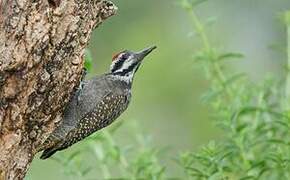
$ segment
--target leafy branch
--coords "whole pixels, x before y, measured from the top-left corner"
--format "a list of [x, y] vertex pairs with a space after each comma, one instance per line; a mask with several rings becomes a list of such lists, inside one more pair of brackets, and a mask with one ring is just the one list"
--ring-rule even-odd
[[[271, 79], [265, 79], [262, 83], [255, 85], [246, 78], [244, 74], [234, 74], [225, 68], [225, 59], [238, 58], [244, 57], [238, 53], [223, 53], [218, 51], [209, 43], [209, 39], [205, 31], [206, 27], [203, 25], [195, 12], [196, 5], [201, 3], [194, 3], [197, 1], [182, 0], [182, 6], [187, 10], [192, 21], [193, 26], [202, 41], [203, 46], [195, 56], [195, 61], [202, 64], [207, 76], [211, 83], [209, 90], [202, 98], [211, 106], [217, 123], [224, 131], [225, 139], [220, 142], [211, 142], [197, 153], [191, 152], [183, 154], [180, 159], [180, 163], [189, 177], [197, 179], [277, 179], [290, 179], [290, 140], [290, 119], [288, 113], [284, 111], [283, 105], [285, 103], [288, 111], [290, 99], [290, 76], [287, 72], [286, 90], [286, 98], [283, 98], [284, 94], [281, 90], [281, 84]], [[285, 13], [285, 21], [287, 25], [288, 39], [288, 64], [290, 64], [290, 51], [289, 47], [290, 41], [290, 12]], [[283, 102], [278, 101], [282, 98]]]

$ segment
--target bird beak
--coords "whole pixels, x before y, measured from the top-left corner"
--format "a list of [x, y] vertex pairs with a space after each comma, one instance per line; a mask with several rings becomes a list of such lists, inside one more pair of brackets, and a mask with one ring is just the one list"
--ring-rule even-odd
[[157, 48], [157, 46], [153, 46], [148, 48], [147, 48], [141, 51], [136, 53], [135, 55], [137, 56], [137, 60], [140, 61], [141, 61], [149, 54], [155, 49]]

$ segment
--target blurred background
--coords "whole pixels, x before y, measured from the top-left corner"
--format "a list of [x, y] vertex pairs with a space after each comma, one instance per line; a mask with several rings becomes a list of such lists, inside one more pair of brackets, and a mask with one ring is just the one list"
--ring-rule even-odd
[[[143, 1], [113, 0], [119, 9], [117, 15], [107, 20], [93, 32], [89, 46], [93, 59], [93, 71], [89, 76], [107, 72], [111, 62], [111, 58], [114, 53], [127, 49], [134, 50], [139, 50], [151, 45], [157, 45], [158, 49], [149, 56], [137, 73], [133, 86], [133, 98], [128, 109], [117, 121], [124, 122], [114, 136], [117, 143], [121, 144], [121, 149], [136, 141], [133, 134], [140, 133], [147, 137], [151, 147], [166, 148], [166, 157], [161, 156], [161, 160], [174, 175], [178, 176], [178, 167], [173, 159], [178, 153], [188, 150], [197, 150], [201, 145], [206, 144], [211, 140], [217, 140], [223, 137], [221, 131], [216, 127], [209, 114], [210, 110], [201, 102], [200, 98], [206, 90], [208, 83], [205, 79], [203, 71], [193, 61], [192, 57], [200, 46], [200, 41], [194, 31], [187, 12], [179, 6], [179, 0], [149, 0]], [[280, 18], [281, 13], [290, 8], [290, 2], [286, 0], [213, 0], [202, 4], [196, 7], [196, 12], [203, 22], [208, 24], [206, 30], [213, 45], [225, 51], [239, 52], [245, 55], [244, 61], [236, 62], [229, 67], [236, 71], [247, 72], [253, 81], [258, 81], [269, 73], [275, 76], [282, 76], [286, 57], [283, 47], [286, 42], [285, 30]], [[62, 172], [64, 167], [54, 160], [41, 161], [36, 157], [28, 173], [27, 179], [62, 179], [66, 176]], [[87, 158], [83, 157], [82, 161], [95, 163], [96, 169], [92, 174], [97, 174], [99, 165], [89, 154]], [[73, 151], [79, 147], [75, 145], [67, 151], [58, 153], [59, 157], [65, 152]]]

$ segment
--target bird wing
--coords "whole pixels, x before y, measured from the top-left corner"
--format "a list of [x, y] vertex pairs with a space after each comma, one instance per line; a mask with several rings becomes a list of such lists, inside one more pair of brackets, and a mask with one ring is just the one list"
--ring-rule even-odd
[[110, 93], [104, 84], [103, 76], [98, 76], [93, 79], [87, 80], [82, 82], [81, 88], [74, 92], [64, 111], [63, 117], [61, 123], [48, 138], [44, 143], [44, 147], [48, 147], [55, 146], [55, 143], [61, 142], [65, 139], [69, 132], [76, 128], [79, 121], [84, 115], [90, 112], [92, 108], [96, 106], [103, 97]]
[[77, 125], [68, 132], [67, 133], [66, 137], [63, 138], [63, 141], [59, 141], [58, 143], [51, 147], [45, 149], [40, 159], [45, 159], [49, 157], [59, 150], [62, 150], [76, 143], [90, 135], [95, 132], [111, 124], [128, 106], [129, 102], [126, 95], [115, 94], [113, 93], [108, 93], [91, 111], [84, 115], [84, 117], [78, 121], [77, 120]]
[[66, 141], [66, 146], [69, 146], [81, 140], [95, 132], [107, 126], [113, 122], [127, 107], [128, 105], [127, 98], [125, 95], [121, 95], [112, 93], [108, 93], [103, 99], [103, 100], [98, 103], [91, 111], [84, 115], [84, 117], [78, 121], [78, 123], [76, 127], [70, 132], [69, 133], [67, 138], [65, 138], [71, 140], [67, 142]]
[[78, 98], [77, 111], [78, 112], [77, 117], [80, 119], [86, 114], [90, 112], [95, 106], [101, 102], [104, 97], [111, 93], [112, 89], [111, 87], [110, 89], [110, 83], [109, 83], [107, 78], [103, 76], [99, 76], [99, 77], [94, 78], [83, 82], [83, 87], [80, 91]]

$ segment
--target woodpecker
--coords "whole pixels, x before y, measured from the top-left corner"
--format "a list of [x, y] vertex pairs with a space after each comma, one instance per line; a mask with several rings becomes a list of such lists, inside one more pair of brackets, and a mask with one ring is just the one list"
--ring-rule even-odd
[[110, 68], [110, 72], [81, 82], [82, 86], [71, 98], [66, 107], [64, 113], [61, 123], [45, 141], [43, 145], [45, 148], [40, 158], [44, 159], [48, 158], [58, 151], [65, 149], [89, 136], [93, 133], [109, 125], [127, 109], [131, 98], [131, 89], [134, 75], [140, 66], [144, 58], [154, 50], [157, 46], [153, 46], [138, 52], [134, 52], [127, 50], [120, 52], [113, 57]]

